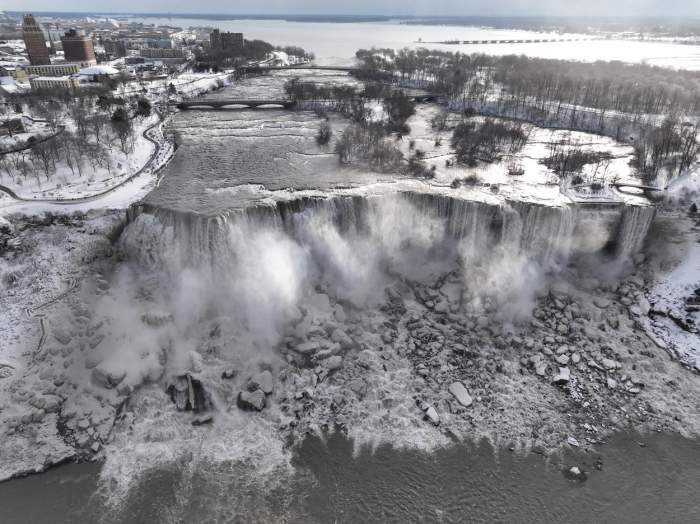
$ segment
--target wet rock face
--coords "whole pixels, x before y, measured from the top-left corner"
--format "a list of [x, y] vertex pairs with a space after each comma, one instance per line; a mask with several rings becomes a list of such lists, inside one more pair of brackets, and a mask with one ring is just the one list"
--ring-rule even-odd
[[251, 377], [248, 383], [248, 390], [251, 391], [260, 390], [265, 394], [271, 394], [273, 390], [273, 378], [271, 373], [269, 370], [265, 370]]
[[191, 411], [198, 413], [207, 411], [212, 408], [211, 398], [200, 380], [188, 373], [174, 377], [168, 385], [166, 391], [174, 403], [179, 411]]
[[257, 389], [251, 392], [249, 391], [244, 391], [240, 392], [237, 398], [237, 406], [241, 409], [247, 411], [262, 411], [265, 406], [265, 394], [261, 389]]

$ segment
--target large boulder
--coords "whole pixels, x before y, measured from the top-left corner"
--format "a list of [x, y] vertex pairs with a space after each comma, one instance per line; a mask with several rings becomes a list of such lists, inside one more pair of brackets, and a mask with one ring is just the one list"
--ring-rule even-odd
[[325, 366], [328, 371], [334, 371], [341, 368], [343, 361], [342, 357], [338, 355], [334, 355], [329, 358], [325, 361]]
[[124, 370], [111, 369], [103, 363], [93, 369], [92, 376], [94, 382], [103, 387], [110, 389], [116, 387], [124, 380], [126, 373]]
[[554, 377], [552, 382], [555, 384], [563, 385], [567, 384], [570, 380], [571, 376], [570, 375], [570, 371], [568, 367], [560, 367], [558, 374]]
[[461, 382], [454, 382], [449, 386], [448, 390], [457, 400], [460, 404], [466, 407], [471, 406], [473, 402], [472, 398], [465, 387]]
[[273, 390], [273, 378], [272, 373], [268, 370], [264, 370], [252, 376], [248, 382], [248, 387], [249, 391], [254, 391], [259, 388], [263, 393], [267, 394], [271, 394]]
[[212, 406], [210, 394], [206, 390], [201, 380], [192, 376], [189, 372], [185, 374], [173, 377], [167, 385], [166, 390], [179, 411], [193, 411], [196, 413], [208, 411]]
[[265, 406], [265, 395], [261, 389], [257, 389], [253, 391], [242, 391], [238, 394], [237, 401], [237, 406], [241, 409], [247, 411], [261, 411]]

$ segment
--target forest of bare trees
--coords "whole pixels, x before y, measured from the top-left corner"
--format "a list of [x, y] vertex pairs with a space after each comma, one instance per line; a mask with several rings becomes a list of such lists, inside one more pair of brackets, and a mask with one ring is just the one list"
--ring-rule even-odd
[[73, 97], [58, 93], [44, 96], [33, 95], [16, 99], [11, 107], [14, 111], [27, 112], [46, 121], [54, 134], [53, 138], [41, 139], [31, 136], [18, 151], [0, 153], [0, 177], [5, 175], [19, 183], [31, 177], [39, 181], [43, 179], [48, 181], [62, 167], [73, 175], [83, 176], [98, 169], [105, 169], [110, 173], [116, 167], [113, 152], [118, 151], [127, 157], [133, 152], [135, 142], [134, 119], [149, 117], [151, 113], [151, 103], [146, 99], [138, 96], [128, 100], [110, 95], [94, 93]]
[[365, 70], [361, 74], [365, 80], [388, 79], [399, 84], [431, 89], [444, 95], [451, 107], [489, 115], [523, 119], [542, 126], [567, 128], [603, 134], [632, 143], [635, 149], [635, 164], [641, 175], [653, 179], [663, 170], [673, 176], [689, 166], [698, 153], [697, 130], [693, 121], [700, 113], [700, 72], [678, 71], [645, 65], [628, 65], [617, 62], [586, 63], [515, 56], [472, 55], [423, 49], [372, 49], [357, 51], [357, 57]]

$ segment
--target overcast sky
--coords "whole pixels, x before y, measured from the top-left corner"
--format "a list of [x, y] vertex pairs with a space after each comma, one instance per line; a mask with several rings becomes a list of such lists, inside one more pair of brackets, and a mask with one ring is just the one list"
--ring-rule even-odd
[[553, 0], [322, 0], [111, 0], [96, 2], [92, 0], [4, 0], [0, 4], [0, 9], [23, 11], [85, 11], [94, 12], [97, 8], [103, 12], [142, 12], [262, 14], [327, 14], [442, 15], [633, 15], [700, 16], [700, 0], [595, 0], [577, 1]]

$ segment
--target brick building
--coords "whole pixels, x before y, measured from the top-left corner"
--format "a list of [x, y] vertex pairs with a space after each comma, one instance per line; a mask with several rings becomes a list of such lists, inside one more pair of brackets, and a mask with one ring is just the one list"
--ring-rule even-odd
[[88, 63], [95, 64], [96, 60], [93, 43], [91, 38], [87, 36], [78, 34], [76, 30], [72, 29], [65, 33], [61, 38], [65, 59], [68, 62]]
[[44, 33], [41, 27], [35, 20], [31, 14], [23, 16], [22, 32], [29, 60], [32, 65], [46, 65], [51, 63], [49, 55], [49, 50], [46, 44]]

